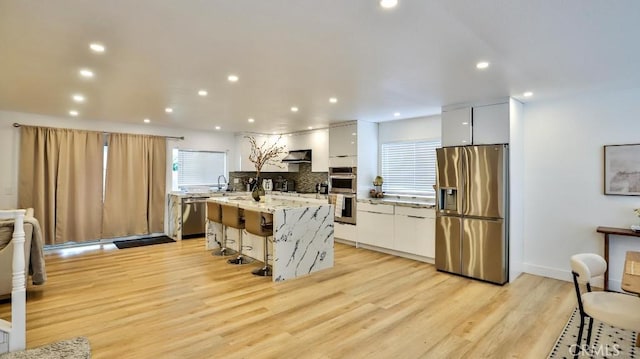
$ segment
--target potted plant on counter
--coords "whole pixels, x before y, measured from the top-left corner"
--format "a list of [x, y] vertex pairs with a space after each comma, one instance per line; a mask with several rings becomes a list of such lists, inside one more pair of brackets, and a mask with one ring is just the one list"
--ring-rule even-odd
[[282, 168], [282, 164], [280, 161], [280, 156], [286, 153], [286, 147], [279, 144], [281, 137], [280, 135], [277, 140], [270, 144], [266, 140], [260, 145], [257, 144], [255, 137], [251, 136], [244, 136], [250, 141], [251, 149], [249, 156], [249, 160], [253, 163], [256, 170], [256, 180], [253, 185], [252, 190], [252, 196], [254, 200], [259, 201], [261, 196], [264, 196], [265, 192], [260, 178], [260, 174], [265, 164], [275, 165]]

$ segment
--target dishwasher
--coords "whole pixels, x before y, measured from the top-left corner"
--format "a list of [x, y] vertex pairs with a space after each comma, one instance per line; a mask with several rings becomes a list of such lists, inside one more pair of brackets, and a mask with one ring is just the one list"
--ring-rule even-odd
[[206, 219], [206, 201], [208, 197], [188, 197], [182, 199], [182, 239], [201, 237], [205, 235]]

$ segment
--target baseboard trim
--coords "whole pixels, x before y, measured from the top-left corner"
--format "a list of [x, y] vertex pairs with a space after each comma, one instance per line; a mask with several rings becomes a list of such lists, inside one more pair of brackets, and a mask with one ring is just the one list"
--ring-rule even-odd
[[[574, 281], [570, 270], [563, 270], [555, 268], [536, 265], [528, 263], [523, 263], [523, 271], [526, 273], [535, 275], [545, 277], [571, 282]], [[604, 278], [600, 277], [594, 279], [592, 283], [594, 287], [603, 288], [604, 286]], [[609, 280], [610, 289], [616, 289], [612, 285], [617, 281]]]
[[370, 245], [358, 242], [356, 247], [379, 252], [392, 255], [414, 260], [432, 264], [436, 264], [434, 259], [418, 255], [394, 250]]

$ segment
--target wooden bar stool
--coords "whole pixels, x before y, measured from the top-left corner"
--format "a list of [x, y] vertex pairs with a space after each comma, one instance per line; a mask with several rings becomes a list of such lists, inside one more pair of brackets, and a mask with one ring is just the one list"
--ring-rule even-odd
[[222, 224], [222, 236], [221, 240], [219, 241], [216, 234], [215, 242], [221, 247], [213, 251], [211, 255], [220, 256], [225, 256], [232, 255], [236, 253], [234, 250], [227, 248], [227, 236], [226, 234], [227, 226], [222, 223], [222, 211], [220, 203], [207, 202], [207, 217], [210, 221]]
[[226, 205], [221, 205], [222, 211], [222, 224], [228, 227], [235, 228], [239, 230], [238, 251], [237, 250], [238, 255], [237, 258], [228, 260], [228, 263], [240, 265], [250, 263], [250, 260], [246, 258], [242, 255], [243, 245], [243, 241], [242, 230], [245, 229], [245, 222], [243, 216], [243, 209], [236, 206]]
[[264, 237], [264, 248], [263, 252], [264, 256], [264, 266], [251, 272], [255, 275], [264, 276], [272, 276], [272, 269], [268, 264], [268, 237], [273, 235], [273, 215], [269, 213], [246, 210], [244, 211], [245, 218], [246, 231], [255, 235]]

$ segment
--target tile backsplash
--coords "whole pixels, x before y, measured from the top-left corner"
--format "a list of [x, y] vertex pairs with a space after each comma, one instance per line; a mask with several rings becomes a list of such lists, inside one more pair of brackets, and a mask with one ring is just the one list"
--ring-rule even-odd
[[[295, 191], [302, 193], [311, 193], [316, 192], [316, 184], [328, 181], [328, 172], [311, 172], [311, 163], [300, 163], [298, 172], [261, 172], [260, 177], [263, 179], [270, 179], [275, 180], [279, 177], [283, 179], [295, 181]], [[254, 178], [256, 174], [255, 170], [250, 172], [229, 172], [229, 182], [235, 191], [245, 191], [249, 178]], [[238, 183], [234, 183], [236, 179], [238, 179]]]

